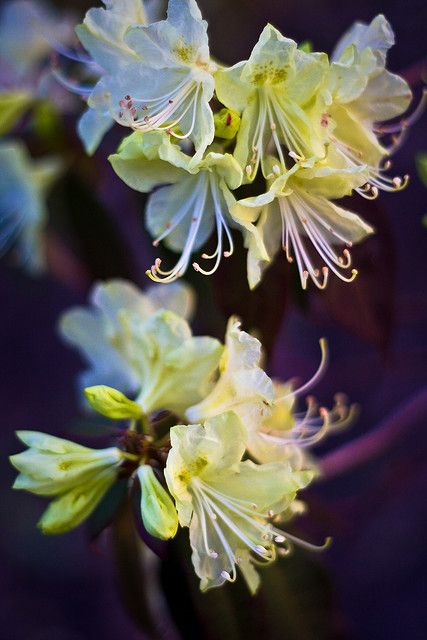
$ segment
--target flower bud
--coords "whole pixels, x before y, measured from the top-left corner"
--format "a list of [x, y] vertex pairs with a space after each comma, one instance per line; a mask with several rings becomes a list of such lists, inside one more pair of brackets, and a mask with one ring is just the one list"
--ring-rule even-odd
[[141, 514], [144, 525], [149, 534], [160, 539], [167, 540], [175, 536], [178, 528], [178, 517], [176, 509], [171, 498], [156, 477], [152, 467], [144, 465], [139, 467], [137, 473], [141, 487]]
[[139, 404], [130, 400], [123, 394], [117, 390], [107, 386], [102, 385], [86, 388], [84, 392], [87, 399], [91, 407], [100, 414], [112, 419], [136, 419], [140, 418], [143, 412]]

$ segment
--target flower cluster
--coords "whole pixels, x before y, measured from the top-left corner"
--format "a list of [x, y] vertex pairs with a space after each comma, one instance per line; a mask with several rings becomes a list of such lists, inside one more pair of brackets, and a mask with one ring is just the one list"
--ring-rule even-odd
[[72, 309], [61, 318], [60, 330], [65, 339], [80, 350], [89, 367], [80, 377], [79, 386], [85, 386], [86, 408], [118, 422], [116, 445], [98, 451], [43, 433], [22, 430], [17, 436], [29, 449], [10, 458], [19, 472], [14, 487], [54, 498], [38, 523], [44, 534], [64, 533], [79, 525], [91, 514], [117, 480], [127, 479], [129, 490], [138, 482], [140, 491], [141, 518], [149, 535], [165, 540], [175, 537], [179, 525], [189, 528], [193, 564], [203, 590], [235, 580], [239, 568], [253, 593], [260, 582], [255, 567], [273, 562], [277, 556], [287, 554], [295, 543], [314, 550], [320, 549], [283, 530], [282, 524], [304, 509], [298, 493], [319, 474], [315, 463], [305, 451], [329, 431], [347, 425], [353, 414], [342, 397], [337, 397], [333, 409], [318, 408], [314, 398], [307, 398], [308, 410], [301, 415], [295, 403], [322, 374], [327, 360], [326, 344], [322, 341], [322, 363], [312, 380], [302, 387], [271, 380], [261, 367], [262, 351], [261, 342], [241, 329], [238, 319], [230, 318], [224, 344], [210, 337], [194, 337], [186, 319], [193, 308], [192, 292], [179, 282], [166, 289], [157, 285], [143, 294], [126, 281], [112, 281], [96, 286], [91, 296], [91, 307]]
[[[395, 38], [388, 22], [381, 14], [368, 25], [357, 22], [341, 39], [332, 55], [309, 51], [267, 24], [248, 59], [226, 68], [210, 56], [207, 28], [195, 0], [170, 0], [166, 20], [149, 21], [140, 0], [121, 2], [112, 1], [104, 8], [90, 9], [82, 25], [77, 28], [78, 37], [100, 70], [99, 80], [92, 89], [85, 88], [88, 107], [78, 127], [87, 150], [92, 153], [114, 120], [132, 132], [109, 159], [117, 175], [133, 189], [147, 193], [158, 187], [150, 196], [146, 211], [146, 224], [156, 246], [161, 242], [181, 256], [173, 268], [165, 270], [159, 257], [147, 273], [153, 281], [172, 282], [184, 274], [191, 263], [198, 272], [209, 276], [217, 270], [222, 258], [233, 255], [232, 229], [241, 230], [248, 253], [248, 282], [253, 289], [281, 247], [288, 261], [296, 263], [303, 289], [310, 279], [318, 288], [325, 288], [331, 272], [347, 283], [356, 278], [349, 249], [375, 230], [357, 215], [333, 202], [355, 192], [366, 198], [376, 198], [380, 190], [397, 191], [405, 186], [408, 178], [390, 177], [384, 172], [390, 167], [389, 156], [398, 148], [413, 117], [391, 126], [380, 124], [404, 114], [413, 96], [405, 80], [386, 69], [387, 53]], [[240, 199], [236, 190], [251, 183], [255, 195]], [[216, 239], [211, 249], [205, 248], [213, 232]], [[193, 255], [201, 250], [201, 258], [193, 262]]]

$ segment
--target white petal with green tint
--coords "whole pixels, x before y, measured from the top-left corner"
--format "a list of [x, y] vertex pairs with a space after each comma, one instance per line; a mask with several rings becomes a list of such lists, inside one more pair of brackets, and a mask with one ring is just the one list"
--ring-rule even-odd
[[56, 496], [43, 515], [38, 525], [45, 534], [60, 534], [75, 528], [88, 517], [108, 490], [117, 479], [119, 466], [122, 460], [122, 453], [116, 448], [94, 450], [63, 439], [38, 432], [23, 431], [16, 433], [21, 441], [29, 447], [25, 452], [11, 456], [10, 461], [20, 472], [12, 488], [28, 491], [37, 495]]
[[251, 462], [240, 462], [245, 446], [244, 433], [239, 419], [231, 412], [209, 420], [205, 425], [176, 426], [171, 431], [172, 448], [167, 461], [166, 478], [170, 490], [176, 501], [181, 525], [190, 527], [190, 539], [193, 565], [201, 581], [200, 586], [203, 591], [236, 579], [240, 567], [252, 593], [260, 585], [253, 564], [269, 564], [276, 558], [276, 545], [298, 541], [288, 534], [275, 528], [268, 519], [285, 508], [289, 512], [297, 492], [312, 480], [311, 472], [293, 472], [287, 464], [257, 465]]
[[267, 167], [270, 145], [274, 147], [277, 163], [285, 171], [290, 161], [282, 147], [287, 147], [287, 151], [301, 158], [324, 155], [323, 133], [320, 126], [320, 113], [312, 113], [313, 107], [311, 103], [327, 72], [327, 57], [322, 54], [309, 54], [298, 50], [295, 42], [282, 36], [273, 26], [267, 24], [248, 61], [227, 69], [220, 69], [216, 75], [216, 89], [218, 97], [225, 106], [236, 111], [242, 115], [235, 153], [236, 158], [246, 173], [247, 181], [253, 181], [260, 165], [266, 178], [269, 173]]
[[222, 353], [222, 344], [210, 337], [192, 337], [190, 329], [185, 321], [171, 312], [159, 311], [144, 322], [135, 313], [127, 312], [122, 314], [121, 319], [127, 339], [124, 344], [125, 357], [132, 364], [139, 381], [140, 391], [136, 400], [147, 414], [157, 410], [169, 410], [181, 416], [189, 406], [200, 400], [212, 388], [212, 377]]
[[[242, 407], [256, 405], [262, 408], [273, 400], [274, 393], [271, 380], [259, 365], [261, 358], [261, 345], [259, 341], [240, 329], [240, 323], [233, 318], [229, 321], [226, 338], [226, 348], [221, 363], [221, 371], [220, 376], [211, 393], [198, 404], [187, 410], [187, 418], [192, 422], [202, 421], [228, 411], [234, 411], [239, 415]], [[254, 413], [258, 413], [254, 407]]]

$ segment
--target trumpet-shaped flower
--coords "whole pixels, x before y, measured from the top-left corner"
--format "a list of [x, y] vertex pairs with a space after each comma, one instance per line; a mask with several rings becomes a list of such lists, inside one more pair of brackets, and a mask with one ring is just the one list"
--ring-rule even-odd
[[231, 318], [228, 324], [226, 336], [226, 346], [220, 364], [220, 376], [210, 394], [197, 405], [189, 408], [186, 413], [187, 419], [193, 423], [200, 422], [229, 411], [233, 411], [246, 423], [250, 415], [250, 420], [260, 420], [267, 407], [271, 405], [274, 399], [274, 390], [272, 382], [260, 366], [262, 345], [258, 340], [240, 329], [240, 322], [235, 318]]
[[198, 263], [193, 263], [194, 268], [205, 275], [210, 275], [216, 271], [223, 256], [230, 257], [233, 252], [233, 242], [229, 227], [233, 222], [228, 211], [236, 202], [231, 190], [240, 186], [242, 179], [241, 169], [232, 155], [222, 152], [221, 148], [213, 145], [203, 159], [197, 162], [182, 152], [178, 146], [172, 143], [166, 134], [158, 132], [145, 134], [135, 133], [125, 140], [118, 153], [110, 157], [111, 164], [120, 178], [133, 188], [148, 193], [155, 185], [164, 185], [150, 196], [146, 211], [146, 224], [151, 234], [156, 238], [153, 244], [157, 246], [163, 240], [170, 249], [182, 254], [174, 268], [164, 271], [159, 258], [147, 274], [155, 281], [172, 282], [184, 274], [191, 260], [192, 254], [203, 246], [215, 229], [217, 243], [216, 250], [210, 255], [203, 253], [201, 258], [214, 264], [207, 270]]
[[67, 341], [80, 350], [90, 366], [80, 377], [80, 383], [85, 387], [102, 384], [106, 384], [136, 398], [144, 413], [148, 414], [163, 409], [183, 415], [186, 408], [199, 401], [212, 387], [211, 379], [217, 367], [223, 349], [219, 341], [206, 337], [193, 337], [188, 323], [178, 314], [186, 315], [190, 306], [188, 289], [181, 285], [175, 285], [164, 292], [159, 293], [159, 287], [154, 287], [144, 295], [129, 284], [118, 280], [95, 287], [91, 298], [93, 309], [78, 308], [69, 311], [62, 317], [60, 325], [61, 334]]
[[45, 199], [50, 187], [61, 171], [62, 165], [59, 159], [49, 158], [38, 160], [32, 160], [29, 156], [24, 144], [18, 141], [10, 140], [0, 142], [0, 162], [1, 166], [0, 181], [0, 252], [4, 252], [13, 247], [16, 251], [19, 262], [32, 273], [36, 274], [42, 270], [44, 266], [43, 230], [46, 222], [47, 214]]
[[406, 81], [399, 76], [391, 73], [385, 68], [387, 51], [394, 43], [393, 31], [384, 16], [378, 15], [370, 24], [356, 23], [342, 38], [334, 51], [325, 89], [322, 94], [326, 102], [322, 117], [323, 126], [330, 129], [329, 141], [349, 167], [364, 167], [366, 180], [364, 186], [356, 189], [363, 196], [371, 199], [378, 195], [379, 190], [395, 191], [405, 187], [408, 178], [390, 178], [382, 173], [391, 165], [389, 161], [383, 162], [384, 158], [395, 150], [402, 139], [394, 138], [389, 148], [381, 143], [381, 134], [398, 133], [409, 126], [411, 117], [399, 125], [394, 125], [390, 128], [378, 124], [396, 117], [405, 112], [411, 102], [412, 94]]
[[315, 97], [328, 69], [327, 56], [323, 54], [307, 53], [298, 49], [294, 41], [284, 37], [271, 25], [267, 25], [264, 30], [248, 61], [241, 62], [228, 69], [220, 69], [216, 75], [216, 91], [219, 99], [225, 106], [243, 115], [241, 125], [237, 138], [235, 156], [245, 170], [248, 181], [255, 179], [260, 163], [265, 177], [269, 173], [265, 163], [273, 148], [279, 163], [285, 169], [292, 161], [283, 154], [282, 146], [286, 147], [291, 156], [305, 159], [314, 156], [322, 157], [324, 153], [324, 133], [320, 124], [320, 117], [315, 117], [311, 112], [315, 104]]
[[348, 407], [346, 398], [341, 394], [336, 394], [334, 406], [331, 410], [319, 406], [314, 397], [309, 395], [306, 399], [308, 409], [304, 412], [298, 412], [296, 406], [298, 398], [312, 388], [323, 374], [327, 364], [328, 357], [327, 344], [323, 339], [321, 343], [322, 357], [320, 365], [314, 376], [302, 386], [297, 388], [292, 381], [285, 382], [274, 381], [275, 398], [270, 409], [261, 420], [248, 419], [245, 423], [248, 433], [247, 450], [259, 463], [288, 461], [294, 469], [299, 470], [306, 468], [316, 471], [316, 465], [307, 450], [317, 444], [327, 435], [350, 424], [355, 414], [355, 406]]
[[16, 434], [22, 442], [28, 446], [27, 450], [10, 458], [13, 465], [20, 472], [12, 488], [28, 491], [38, 495], [54, 497], [52, 501], [37, 525], [46, 534], [57, 534], [64, 533], [76, 527], [89, 516], [117, 478], [120, 465], [126, 455], [115, 447], [101, 450], [94, 450], [57, 437], [42, 433], [29, 431], [21, 431]]
[[118, 389], [124, 393], [133, 394], [138, 390], [138, 381], [135, 373], [122, 354], [121, 346], [124, 340], [123, 327], [119, 318], [121, 312], [129, 310], [137, 313], [144, 321], [161, 308], [168, 309], [186, 319], [192, 314], [194, 303], [192, 291], [183, 284], [176, 284], [166, 290], [162, 287], [152, 286], [146, 292], [142, 292], [129, 282], [118, 280], [112, 280], [94, 287], [90, 296], [91, 307], [76, 307], [64, 313], [60, 320], [60, 333], [67, 342], [79, 350], [90, 367], [79, 376], [79, 390], [99, 384], [105, 384]]
[[277, 463], [257, 465], [249, 461], [242, 462], [246, 441], [246, 434], [237, 416], [231, 412], [211, 419], [203, 425], [175, 426], [171, 431], [172, 448], [169, 454], [165, 474], [168, 486], [175, 500], [181, 526], [189, 527], [193, 563], [196, 573], [201, 580], [201, 589], [206, 590], [236, 579], [236, 568], [240, 569], [251, 591], [256, 592], [260, 579], [253, 565], [271, 563], [277, 555], [277, 546], [282, 545], [288, 546], [295, 541], [294, 537], [276, 528], [271, 521], [274, 516], [290, 510], [299, 490], [307, 485], [312, 479], [311, 471], [294, 471], [287, 463]]
[[147, 11], [147, 7], [143, 0], [104, 0], [105, 8], [101, 7], [92, 8], [87, 12], [83, 24], [77, 27], [77, 33], [82, 43], [93, 56], [93, 60], [87, 61], [88, 71], [98, 62], [100, 78], [94, 88], [67, 84], [71, 90], [80, 93], [88, 99], [88, 108], [80, 119], [78, 125], [78, 132], [88, 154], [94, 153], [106, 132], [111, 128], [114, 122], [110, 107], [110, 95], [105, 86], [103, 77], [107, 72], [115, 73], [122, 66], [137, 59], [136, 55], [125, 42], [125, 34], [132, 25], [139, 24], [145, 24], [156, 18], [152, 11]]
[[[296, 262], [302, 286], [305, 289], [310, 278], [318, 288], [325, 289], [330, 272], [346, 282], [351, 282], [358, 273], [353, 268], [349, 250], [355, 242], [359, 242], [374, 230], [358, 216], [334, 203], [330, 200], [351, 194], [352, 189], [364, 182], [363, 167], [334, 168], [330, 159], [333, 150], [325, 159], [314, 164], [297, 165], [274, 180], [274, 166], [270, 175], [271, 181], [269, 190], [260, 196], [241, 200], [232, 209], [233, 218], [251, 225], [257, 221], [256, 233], [246, 232], [246, 244], [248, 251], [248, 281], [252, 289], [260, 282], [264, 271], [280, 248], [284, 251], [289, 262]], [[319, 258], [315, 259], [307, 246], [307, 240]], [[336, 249], [337, 244], [345, 247], [342, 253]]]
[[[83, 25], [78, 28], [78, 36], [95, 61], [105, 71], [88, 103], [92, 109], [101, 104], [106, 116], [105, 105], [107, 100], [110, 114], [119, 124], [139, 131], [166, 130], [179, 139], [191, 139], [197, 149], [199, 158], [213, 140], [214, 134], [213, 114], [209, 104], [214, 92], [214, 80], [212, 74], [217, 68], [210, 61], [206, 22], [202, 18], [195, 0], [169, 0], [167, 19], [148, 25], [139, 23], [129, 27], [125, 33], [121, 31], [114, 34], [115, 44], [119, 43], [119, 51], [115, 45], [112, 49], [102, 36], [102, 26], [107, 12], [89, 13]], [[111, 21], [115, 17], [110, 10]]]

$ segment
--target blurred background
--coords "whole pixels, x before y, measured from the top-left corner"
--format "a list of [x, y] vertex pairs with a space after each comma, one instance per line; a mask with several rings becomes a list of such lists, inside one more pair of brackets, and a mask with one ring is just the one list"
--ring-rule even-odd
[[[361, 274], [351, 286], [332, 281], [327, 291], [301, 293], [293, 271], [280, 256], [255, 294], [248, 295], [243, 249], [210, 280], [188, 274], [199, 295], [195, 331], [223, 337], [227, 315], [238, 312], [247, 330], [255, 329], [269, 349], [268, 372], [280, 378], [311, 376], [317, 365], [319, 337], [328, 337], [332, 364], [315, 394], [327, 405], [336, 391], [342, 391], [361, 406], [359, 418], [351, 429], [327, 440], [317, 451], [325, 476], [308, 494], [309, 514], [295, 525], [298, 532], [316, 540], [332, 534], [335, 544], [320, 557], [301, 552], [263, 572], [263, 588], [253, 600], [239, 584], [201, 596], [188, 564], [188, 541], [174, 541], [161, 564], [148, 553], [142, 573], [131, 553], [137, 542], [124, 524], [95, 537], [92, 525], [58, 538], [43, 537], [35, 527], [45, 501], [9, 490], [15, 475], [6, 458], [21, 449], [13, 434], [16, 429], [40, 430], [63, 436], [78, 433], [79, 408], [73, 382], [82, 362], [61, 343], [55, 328], [59, 314], [72, 305], [84, 302], [93, 281], [120, 276], [146, 286], [145, 269], [155, 256], [142, 222], [144, 199], [116, 179], [106, 159], [123, 132], [112, 131], [93, 159], [86, 157], [74, 132], [75, 114], [64, 115], [52, 140], [25, 129], [25, 138], [34, 156], [48, 149], [66, 153], [67, 169], [49, 196], [49, 226], [47, 235], [48, 275], [32, 278], [6, 258], [0, 264], [2, 382], [0, 392], [2, 414], [1, 445], [2, 527], [0, 549], [2, 559], [0, 640], [134, 640], [152, 637], [141, 628], [155, 624], [157, 637], [174, 638], [297, 640], [425, 640], [427, 624], [427, 378], [426, 229], [422, 221], [427, 212], [427, 188], [417, 176], [416, 156], [427, 151], [427, 114], [417, 122], [394, 161], [394, 174], [411, 174], [410, 186], [400, 194], [383, 194], [373, 203], [354, 197], [350, 206], [376, 227], [378, 234], [354, 250], [354, 260]], [[377, 13], [384, 13], [394, 27], [397, 43], [389, 55], [389, 68], [406, 76], [418, 99], [426, 72], [426, 0], [341, 2], [336, 0], [200, 0], [200, 8], [209, 22], [211, 50], [218, 59], [231, 64], [248, 56], [267, 20], [296, 41], [311, 40], [315, 50], [330, 52], [342, 33], [356, 20], [370, 21]], [[81, 20], [92, 3], [69, 0], [55, 3]], [[101, 440], [93, 436], [90, 442], [96, 447]]]

